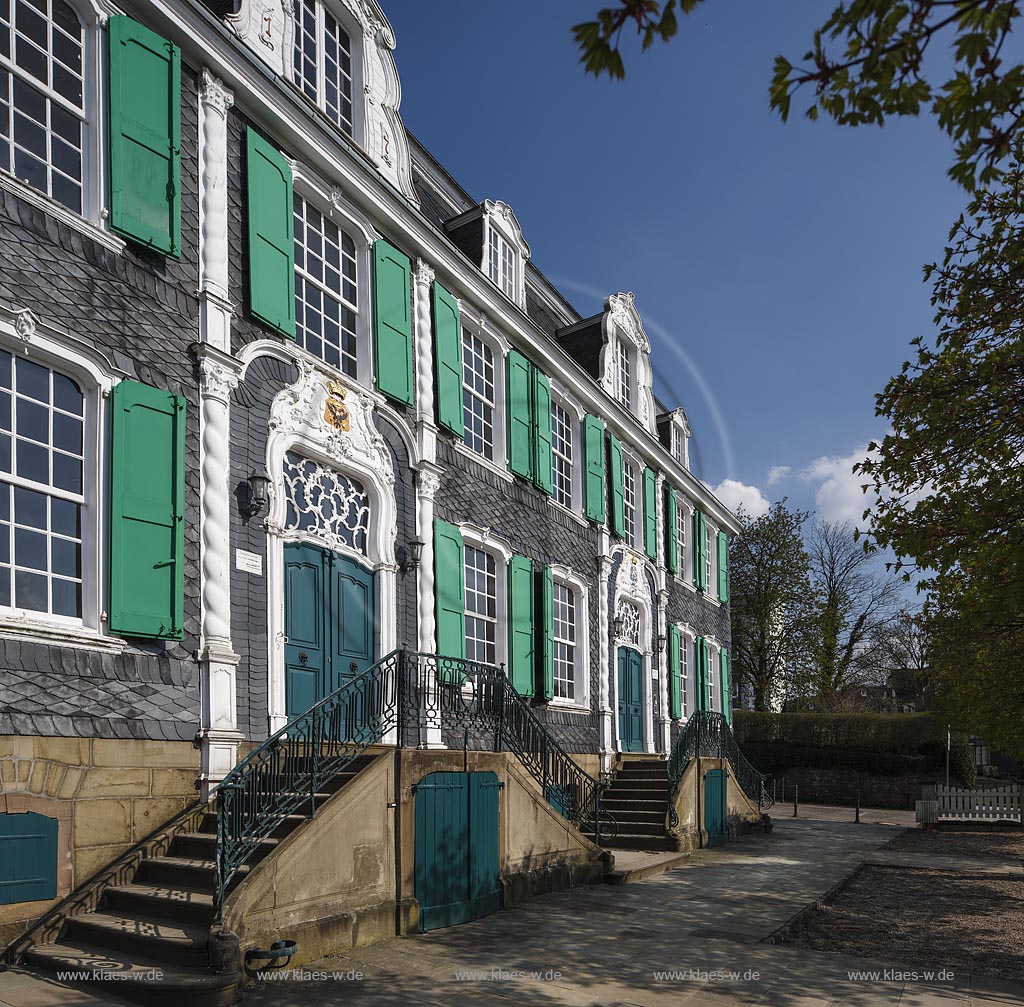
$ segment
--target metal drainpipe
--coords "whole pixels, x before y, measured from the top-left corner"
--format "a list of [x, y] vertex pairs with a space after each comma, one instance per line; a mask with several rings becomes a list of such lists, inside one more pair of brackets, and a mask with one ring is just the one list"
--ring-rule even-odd
[[704, 840], [702, 822], [702, 772], [703, 768], [698, 746], [698, 753], [696, 757], [697, 762], [696, 783], [697, 827], [700, 849], [704, 849]]

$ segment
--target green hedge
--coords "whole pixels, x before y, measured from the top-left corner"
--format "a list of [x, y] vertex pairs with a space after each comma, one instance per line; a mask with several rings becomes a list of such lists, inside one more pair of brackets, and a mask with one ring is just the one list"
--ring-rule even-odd
[[[946, 724], [940, 717], [930, 714], [870, 714], [775, 713], [737, 710], [734, 714], [733, 730], [746, 756], [760, 771], [775, 775], [801, 767], [846, 768], [888, 776], [917, 772], [932, 775], [944, 773], [946, 753]], [[954, 734], [950, 754], [950, 781], [969, 788], [976, 782], [973, 750], [966, 738]]]
[[865, 713], [843, 714], [801, 713], [778, 713], [736, 710], [734, 716], [733, 729], [740, 744], [779, 744], [911, 753], [918, 752], [923, 744], [940, 742], [944, 750], [946, 737], [946, 723], [933, 714], [883, 714]]

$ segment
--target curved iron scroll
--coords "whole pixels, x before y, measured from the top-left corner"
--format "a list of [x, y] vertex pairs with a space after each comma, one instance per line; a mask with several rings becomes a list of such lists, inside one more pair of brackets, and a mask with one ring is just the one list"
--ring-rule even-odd
[[462, 730], [468, 747], [471, 732], [474, 747], [510, 751], [539, 784], [546, 799], [563, 816], [594, 836], [597, 844], [615, 834], [615, 820], [601, 808], [602, 784], [578, 767], [514, 688], [502, 668], [451, 657], [396, 650], [274, 733], [226, 776], [217, 791], [216, 921], [220, 923], [227, 889], [240, 868], [290, 814], [314, 815], [318, 793], [361, 754], [396, 729], [399, 748], [408, 738], [417, 744], [425, 729]]
[[742, 753], [728, 720], [722, 713], [710, 711], [697, 711], [690, 718], [676, 739], [669, 757], [667, 767], [670, 804], [670, 816], [674, 818], [674, 802], [679, 785], [690, 762], [697, 757], [725, 758], [731, 762], [736, 780], [746, 795], [764, 811], [774, 803], [766, 784], [767, 776], [754, 768]]

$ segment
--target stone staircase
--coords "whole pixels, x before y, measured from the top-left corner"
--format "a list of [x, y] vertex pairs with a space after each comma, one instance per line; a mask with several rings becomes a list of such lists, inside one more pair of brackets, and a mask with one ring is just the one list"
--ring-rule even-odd
[[617, 821], [617, 833], [613, 839], [602, 841], [602, 845], [610, 849], [652, 851], [672, 851], [677, 848], [667, 835], [668, 789], [666, 761], [655, 759], [625, 760], [601, 798], [602, 807]]
[[[213, 923], [217, 816], [210, 812], [203, 817], [198, 831], [177, 834], [166, 855], [143, 859], [131, 882], [108, 888], [95, 911], [67, 918], [57, 942], [29, 947], [23, 957], [22, 967], [54, 976], [59, 972], [89, 973], [69, 986], [98, 988], [134, 1002], [159, 1007], [222, 1007], [235, 1001], [240, 977], [237, 973], [217, 974], [210, 967], [210, 942]], [[280, 822], [276, 830], [261, 842], [257, 854], [239, 869], [233, 884], [238, 884], [295, 829], [308, 822], [309, 800]], [[375, 754], [358, 757], [314, 797], [318, 808], [377, 758]]]

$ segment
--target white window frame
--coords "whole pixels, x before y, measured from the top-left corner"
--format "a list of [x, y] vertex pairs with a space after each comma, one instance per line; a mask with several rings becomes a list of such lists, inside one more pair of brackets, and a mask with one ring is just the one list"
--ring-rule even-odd
[[[487, 467], [508, 482], [513, 482], [513, 477], [507, 470], [507, 403], [506, 372], [509, 344], [489, 330], [481, 319], [473, 317], [471, 310], [464, 303], [461, 315], [460, 352], [464, 333], [479, 339], [491, 350], [494, 367], [494, 393], [495, 397], [492, 430], [493, 444], [493, 458], [489, 458], [472, 448], [461, 439], [455, 441], [455, 449], [478, 463]], [[460, 383], [460, 393], [465, 394], [464, 379]], [[464, 378], [464, 369], [459, 376]], [[461, 366], [465, 366], [464, 359]]]
[[[122, 377], [101, 353], [85, 342], [43, 329], [27, 311], [16, 315], [0, 309], [0, 345], [4, 350], [60, 372], [79, 383], [85, 399], [82, 537], [81, 541], [82, 619], [12, 608], [0, 610], [0, 633], [15, 638], [68, 642], [88, 648], [120, 651], [125, 646], [122, 639], [107, 634], [104, 604], [107, 594], [107, 525], [109, 465], [109, 391]], [[30, 327], [28, 338], [20, 333]]]
[[676, 543], [678, 566], [676, 577], [686, 583], [692, 583], [692, 556], [690, 552], [692, 535], [692, 512], [683, 495], [677, 491], [672, 490], [676, 495], [676, 522], [677, 526]]
[[553, 582], [567, 588], [573, 593], [575, 601], [576, 635], [576, 658], [574, 664], [575, 683], [574, 688], [575, 695], [573, 700], [557, 697], [551, 699], [549, 705], [568, 710], [590, 713], [590, 621], [589, 592], [587, 583], [569, 568], [561, 565], [552, 565]]
[[720, 651], [719, 645], [710, 638], [706, 638], [705, 645], [708, 665], [706, 679], [706, 685], [708, 692], [708, 709], [715, 712], [721, 712], [721, 699], [716, 674], [716, 665]]
[[626, 341], [620, 338], [616, 341], [614, 361], [614, 369], [615, 381], [614, 385], [615, 397], [624, 408], [631, 412], [634, 407], [636, 398], [635, 393], [636, 379], [633, 349]]
[[717, 573], [717, 529], [707, 523], [706, 528], [706, 539], [705, 562], [706, 583], [704, 597], [718, 604]]
[[355, 244], [357, 301], [356, 324], [357, 367], [355, 378], [329, 364], [321, 357], [313, 354], [295, 342], [295, 349], [318, 367], [334, 375], [346, 385], [358, 384], [363, 390], [374, 392], [373, 380], [375, 372], [373, 324], [372, 254], [376, 235], [371, 221], [316, 172], [300, 162], [290, 161], [293, 173], [293, 189], [295, 194], [314, 206], [340, 229], [346, 232]]
[[[580, 421], [576, 411], [565, 401], [553, 394], [552, 399], [552, 502], [576, 514], [581, 508], [580, 472], [581, 448]], [[567, 419], [568, 433], [567, 443], [570, 454], [568, 458], [557, 450], [555, 432], [555, 409], [563, 413]], [[557, 461], [560, 457], [568, 463], [568, 477], [569, 487], [568, 502], [558, 499], [555, 490], [557, 486]]]
[[[80, 214], [8, 172], [0, 170], [0, 186], [15, 193], [26, 201], [44, 210], [48, 214], [119, 253], [125, 246], [124, 240], [109, 230], [104, 207], [106, 188], [106, 114], [107, 96], [105, 48], [101, 28], [109, 13], [93, 3], [67, 0], [83, 24], [83, 106], [84, 118], [82, 132], [82, 209]], [[3, 66], [14, 76], [12, 60]]]
[[623, 505], [625, 528], [626, 534], [625, 539], [628, 545], [636, 547], [637, 535], [638, 513], [641, 509], [638, 490], [638, 470], [631, 457], [623, 455]]
[[[487, 200], [482, 205], [483, 226], [481, 270], [503, 295], [521, 308], [525, 308], [525, 262], [531, 255], [513, 211], [506, 203]], [[502, 240], [510, 251], [512, 273], [507, 284], [502, 284], [502, 276], [495, 277], [491, 270], [492, 233]]]
[[508, 631], [509, 617], [508, 565], [513, 554], [510, 544], [492, 535], [489, 529], [479, 527], [468, 522], [458, 525], [464, 544], [489, 554], [495, 560], [496, 591], [495, 665], [508, 667]]
[[687, 628], [680, 627], [679, 635], [680, 655], [680, 680], [681, 714], [680, 723], [685, 723], [693, 713], [694, 708], [694, 701], [693, 684], [695, 680], [695, 669], [692, 657], [694, 652], [695, 634]]
[[[363, 108], [365, 55], [362, 29], [354, 20], [344, 5], [323, 0], [313, 0], [316, 10], [317, 37], [316, 42], [317, 68], [317, 95], [315, 99], [308, 95], [296, 77], [295, 47], [301, 35], [301, 28], [294, 12], [294, 0], [290, 0], [288, 11], [293, 23], [293, 33], [292, 44], [286, 57], [286, 79], [338, 129], [361, 144], [364, 133], [364, 112]], [[324, 36], [325, 29], [324, 12], [328, 13], [349, 36], [352, 86], [351, 102], [352, 108], [351, 133], [327, 111]]]

